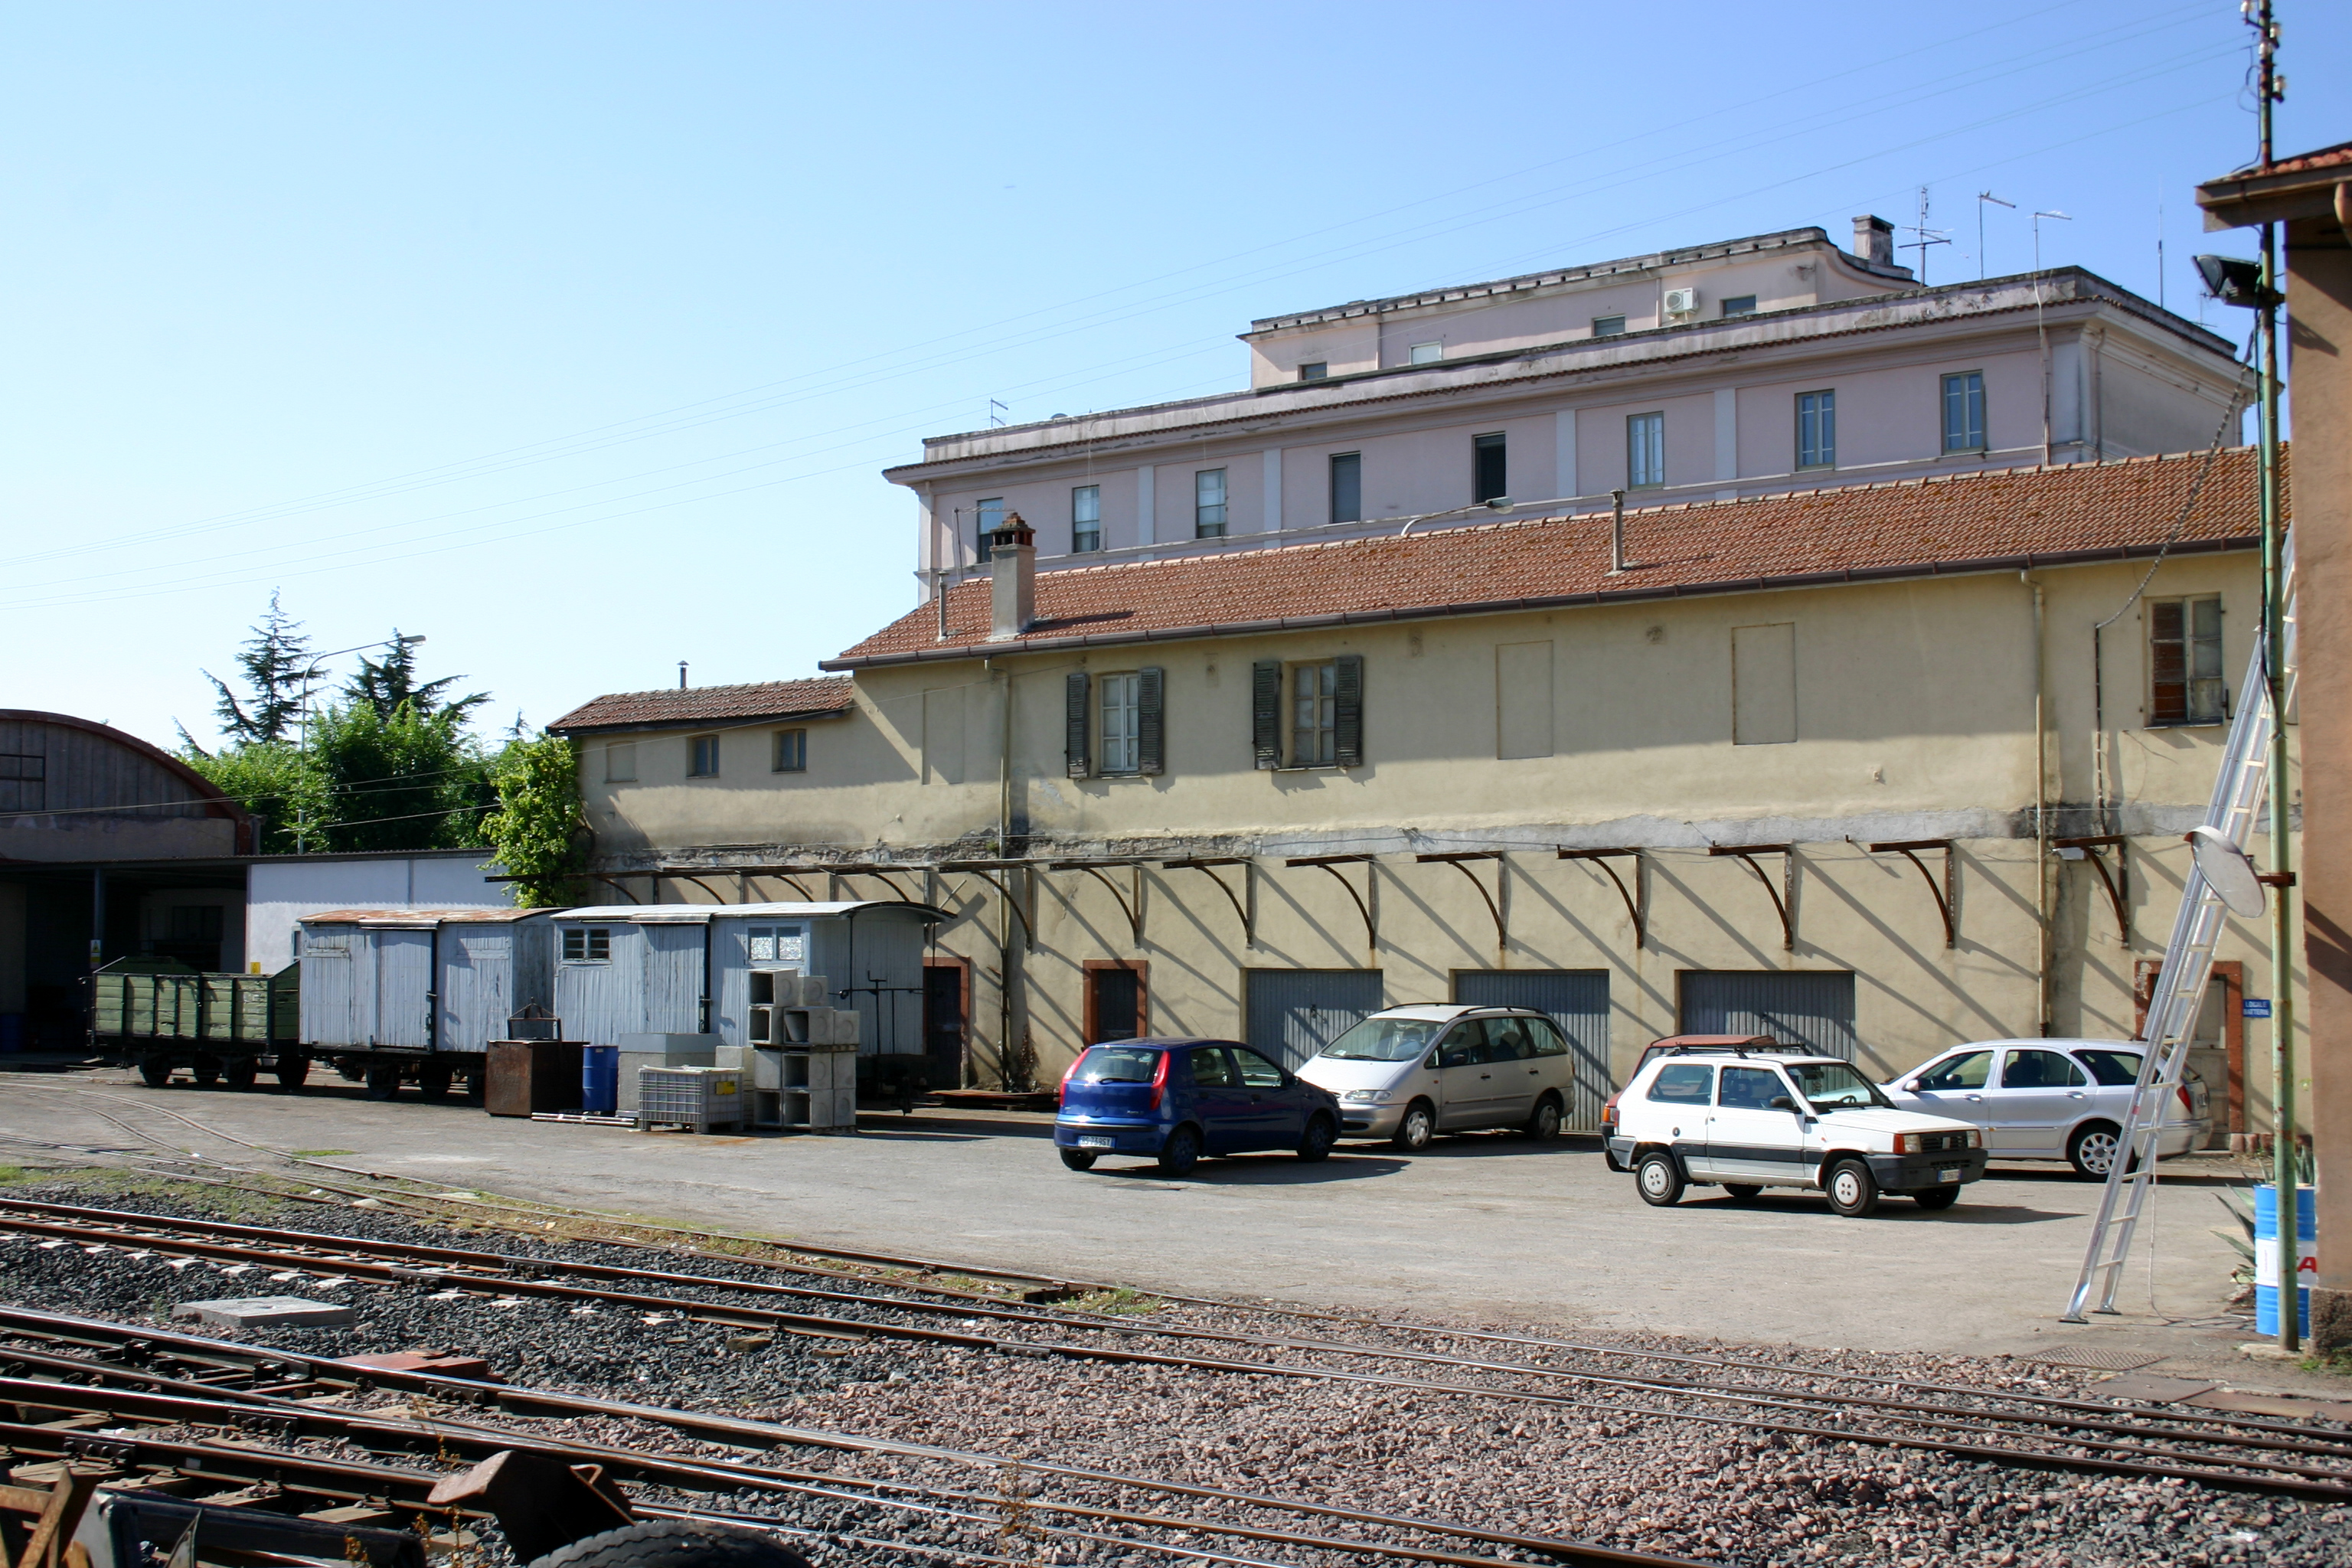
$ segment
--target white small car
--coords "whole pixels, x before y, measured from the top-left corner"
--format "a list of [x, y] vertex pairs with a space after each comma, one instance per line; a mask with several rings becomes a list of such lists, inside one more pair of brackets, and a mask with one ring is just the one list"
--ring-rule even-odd
[[1424, 1149], [1434, 1133], [1516, 1127], [1540, 1140], [1557, 1136], [1575, 1082], [1575, 1062], [1566, 1040], [1551, 1019], [1530, 1009], [1452, 1004], [1394, 1006], [1369, 1016], [1297, 1068], [1297, 1076], [1339, 1100], [1343, 1137], [1385, 1139], [1407, 1152]]
[[[2034, 1038], [1978, 1042], [1948, 1050], [1884, 1085], [1889, 1100], [1903, 1109], [1958, 1119], [1982, 1128], [1990, 1158], [2005, 1161], [2067, 1161], [2084, 1179], [2105, 1180], [2113, 1165], [2145, 1050], [2137, 1041]], [[2206, 1087], [2193, 1073], [2189, 1075], [2158, 1138], [2158, 1159], [2173, 1158], [2202, 1144], [2210, 1127]]]
[[1874, 1084], [1847, 1062], [1799, 1050], [1766, 1051], [1735, 1047], [1680, 1047], [1642, 1067], [1612, 1107], [1601, 1129], [1613, 1162], [1633, 1171], [1643, 1200], [1659, 1207], [1677, 1203], [1688, 1184], [1718, 1184], [1736, 1201], [1752, 1200], [1766, 1185], [1819, 1190], [1842, 1216], [1872, 1214], [1884, 1192], [1906, 1196], [1928, 1209], [1947, 1209], [1985, 1169], [1983, 1134], [1963, 1121], [1895, 1109]]

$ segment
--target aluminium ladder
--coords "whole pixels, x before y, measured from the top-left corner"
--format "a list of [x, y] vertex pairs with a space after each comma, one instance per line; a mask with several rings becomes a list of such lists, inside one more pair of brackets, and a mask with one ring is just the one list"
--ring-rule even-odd
[[[2173, 1098], [2182, 1084], [2194, 1030], [2207, 994], [2213, 955], [2229, 911], [2192, 860], [2176, 920], [2140, 1034], [2142, 1063], [2081, 1271], [2063, 1321], [2084, 1322], [2085, 1305], [2096, 1289], [2099, 1313], [2114, 1313], [2114, 1301], [2147, 1193], [2155, 1183], [2157, 1140]], [[2266, 630], [2259, 632], [2204, 823], [2243, 851], [2255, 837], [2268, 788], [2273, 715], [2265, 678]], [[2291, 706], [2297, 670], [2294, 537], [2291, 529], [2282, 548], [2282, 692]]]

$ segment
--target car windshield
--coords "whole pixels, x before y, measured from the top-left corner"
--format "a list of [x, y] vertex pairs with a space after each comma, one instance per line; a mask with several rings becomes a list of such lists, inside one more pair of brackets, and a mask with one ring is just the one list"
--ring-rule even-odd
[[1129, 1047], [1098, 1046], [1090, 1049], [1078, 1064], [1070, 1079], [1076, 1083], [1151, 1083], [1160, 1069], [1162, 1052]]
[[1842, 1063], [1803, 1062], [1787, 1064], [1787, 1070], [1813, 1109], [1822, 1110], [1871, 1106], [1888, 1107], [1890, 1103], [1871, 1082], [1851, 1067]]
[[1393, 1017], [1369, 1017], [1346, 1032], [1319, 1054], [1331, 1059], [1400, 1062], [1417, 1058], [1446, 1026], [1447, 1021]]

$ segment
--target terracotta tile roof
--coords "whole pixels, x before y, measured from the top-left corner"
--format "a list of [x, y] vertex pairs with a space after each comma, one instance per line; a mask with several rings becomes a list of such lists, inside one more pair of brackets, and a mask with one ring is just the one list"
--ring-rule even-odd
[[853, 681], [847, 678], [833, 678], [610, 694], [593, 700], [546, 726], [551, 731], [574, 733], [597, 731], [667, 729], [704, 723], [824, 717], [845, 712], [853, 706]]
[[1039, 573], [1035, 590], [1036, 619], [1024, 638], [990, 643], [991, 584], [983, 576], [953, 586], [948, 603], [949, 638], [938, 639], [936, 606], [925, 604], [820, 668], [837, 669], [1012, 650], [1188, 638], [1320, 626], [2057, 564], [2152, 554], [2166, 542], [2193, 489], [2198, 494], [2174, 550], [2246, 548], [2257, 536], [2254, 452], [2242, 447], [2221, 452], [2199, 490], [2205, 453], [1989, 473], [1627, 510], [1627, 572], [1610, 574], [1608, 512]]
[[2243, 172], [2249, 175], [2267, 175], [2301, 173], [2338, 168], [2352, 168], [2352, 141], [2263, 165], [2259, 165]]

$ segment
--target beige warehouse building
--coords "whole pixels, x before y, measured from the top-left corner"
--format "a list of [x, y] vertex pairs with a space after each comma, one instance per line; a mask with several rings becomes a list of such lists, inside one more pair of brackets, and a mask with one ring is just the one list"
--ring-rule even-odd
[[[553, 726], [579, 741], [596, 874], [641, 900], [820, 898], [887, 887], [958, 912], [934, 933], [928, 1039], [966, 1082], [1052, 1081], [1084, 1041], [1134, 1031], [1240, 1037], [1294, 1062], [1374, 1005], [1451, 998], [1528, 1003], [1559, 1016], [1584, 1060], [1581, 1121], [1648, 1040], [1681, 1029], [1752, 1028], [1810, 1042], [1887, 1075], [1955, 1042], [2013, 1036], [2125, 1036], [2167, 931], [2259, 616], [2252, 456], [2233, 449], [1629, 509], [1618, 547], [1606, 511], [1045, 572], [1010, 525], [989, 568], [828, 663], [834, 679], [600, 698]], [[2231, 927], [2199, 1064], [2230, 1127], [2261, 1126], [2268, 1093], [2233, 1005], [2242, 976], [2265, 974], [2260, 932]]]

